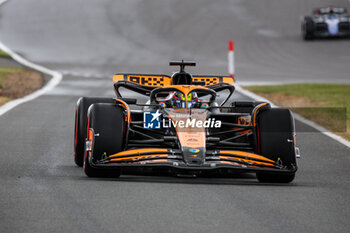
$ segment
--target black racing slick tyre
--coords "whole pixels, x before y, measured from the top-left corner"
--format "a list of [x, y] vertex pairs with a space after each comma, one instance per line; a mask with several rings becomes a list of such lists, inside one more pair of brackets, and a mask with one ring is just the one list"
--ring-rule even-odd
[[258, 105], [265, 102], [261, 102], [243, 101], [234, 101], [236, 102], [232, 102], [230, 106], [231, 107], [231, 112], [240, 113], [251, 113], [254, 108]]
[[125, 145], [127, 125], [126, 125], [124, 109], [120, 106], [115, 104], [103, 104], [100, 103], [91, 105], [88, 111], [88, 128], [91, 129], [94, 135], [92, 141], [91, 152], [86, 151], [84, 162], [84, 172], [89, 177], [120, 177], [120, 169], [112, 168], [98, 168], [91, 163], [96, 163], [106, 155], [111, 155], [119, 152], [123, 150]]
[[302, 25], [302, 31], [303, 39], [306, 40], [312, 40], [313, 38], [313, 33], [314, 35], [313, 31], [314, 30], [313, 28], [313, 24], [314, 24], [311, 18], [309, 17], [305, 17], [303, 22]]
[[290, 110], [281, 108], [272, 108], [267, 110], [261, 111], [258, 115], [257, 124], [258, 146], [258, 153], [278, 163], [281, 163], [283, 167], [291, 171], [287, 173], [271, 173], [257, 172], [257, 179], [262, 182], [288, 183], [294, 180], [296, 168], [295, 139], [295, 126], [294, 119]]
[[75, 115], [75, 123], [74, 146], [74, 160], [77, 166], [83, 167], [84, 158], [85, 144], [85, 143], [87, 131], [87, 115], [88, 109], [92, 104], [97, 103], [112, 103], [115, 101], [111, 98], [107, 98], [89, 97], [82, 97], [77, 101], [77, 105]]

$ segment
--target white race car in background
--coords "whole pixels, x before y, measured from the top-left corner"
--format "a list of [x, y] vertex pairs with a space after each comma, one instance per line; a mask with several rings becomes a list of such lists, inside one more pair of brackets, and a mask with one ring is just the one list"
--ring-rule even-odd
[[306, 16], [302, 17], [302, 35], [305, 40], [310, 40], [315, 38], [334, 37], [346, 37], [350, 36], [350, 17], [348, 13], [346, 8], [338, 7], [333, 7], [329, 7], [321, 8], [314, 9], [312, 16]]

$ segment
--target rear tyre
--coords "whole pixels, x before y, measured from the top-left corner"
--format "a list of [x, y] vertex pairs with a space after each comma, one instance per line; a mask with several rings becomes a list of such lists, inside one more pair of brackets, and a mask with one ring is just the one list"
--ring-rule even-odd
[[302, 24], [302, 29], [303, 39], [306, 40], [312, 40], [314, 36], [313, 35], [313, 22], [311, 18], [310, 17], [306, 17], [305, 16], [304, 21]]
[[91, 162], [95, 163], [102, 158], [104, 154], [107, 155], [111, 155], [119, 152], [124, 149], [126, 132], [126, 125], [124, 113], [124, 109], [116, 104], [105, 104], [97, 103], [99, 104], [94, 104], [89, 108], [88, 113], [89, 123], [88, 128], [93, 130], [95, 135], [92, 140], [92, 150], [90, 153], [86, 152], [84, 162], [84, 170], [85, 174], [89, 177], [120, 177], [120, 169], [105, 169], [97, 168], [92, 166]]
[[115, 101], [111, 98], [102, 98], [86, 97], [82, 97], [77, 101], [77, 105], [75, 115], [75, 123], [74, 146], [74, 160], [76, 164], [76, 165], [81, 167], [83, 166], [84, 158], [85, 145], [85, 141], [87, 134], [87, 115], [88, 109], [92, 104], [97, 103], [112, 103]]
[[234, 108], [231, 109], [231, 112], [238, 113], [251, 113], [254, 108], [258, 105], [265, 102], [261, 102], [243, 101], [234, 101], [236, 102], [232, 102], [230, 106]]
[[277, 162], [278, 161], [286, 168], [291, 170], [291, 172], [286, 174], [276, 173], [275, 174], [262, 172], [257, 172], [257, 179], [261, 182], [266, 182], [287, 183], [292, 182], [295, 176], [296, 162], [294, 139], [295, 130], [294, 119], [290, 111], [291, 110], [280, 108], [272, 108], [272, 109], [261, 111], [258, 115], [258, 127], [257, 129], [259, 154]]

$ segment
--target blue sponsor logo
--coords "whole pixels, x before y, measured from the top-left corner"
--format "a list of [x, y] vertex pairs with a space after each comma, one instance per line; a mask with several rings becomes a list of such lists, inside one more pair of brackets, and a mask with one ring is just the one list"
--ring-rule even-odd
[[161, 114], [158, 109], [156, 112], [144, 112], [143, 115], [143, 126], [144, 128], [153, 129], [160, 129], [161, 125]]

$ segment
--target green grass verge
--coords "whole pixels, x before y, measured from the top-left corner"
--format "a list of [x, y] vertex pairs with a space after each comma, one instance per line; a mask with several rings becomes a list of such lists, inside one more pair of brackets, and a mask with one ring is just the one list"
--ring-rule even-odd
[[[0, 67], [0, 91], [1, 91], [3, 87], [2, 88], [2, 83], [4, 79], [5, 76], [11, 74], [13, 72], [15, 72], [19, 70], [18, 68], [2, 67]], [[12, 99], [5, 96], [0, 96], [0, 106], [11, 100], [12, 100]]]
[[10, 55], [5, 52], [1, 50], [0, 51], [0, 57], [10, 57]]
[[16, 98], [20, 98], [33, 92], [43, 86], [44, 82], [43, 78], [41, 74], [35, 71], [29, 70], [25, 68], [15, 67], [0, 67], [0, 106]]
[[350, 84], [289, 84], [287, 85], [254, 86], [249, 86], [245, 88], [262, 96], [269, 98], [278, 105], [284, 106], [279, 100], [283, 98], [285, 103], [287, 98], [292, 103], [296, 96], [305, 99], [305, 102], [313, 103], [313, 106], [308, 106], [292, 109], [294, 111], [308, 119], [320, 124], [341, 136], [349, 140], [350, 140]]
[[0, 67], [0, 91], [2, 88], [2, 82], [4, 79], [4, 77], [12, 73], [17, 72], [24, 69], [20, 68], [8, 67]]

